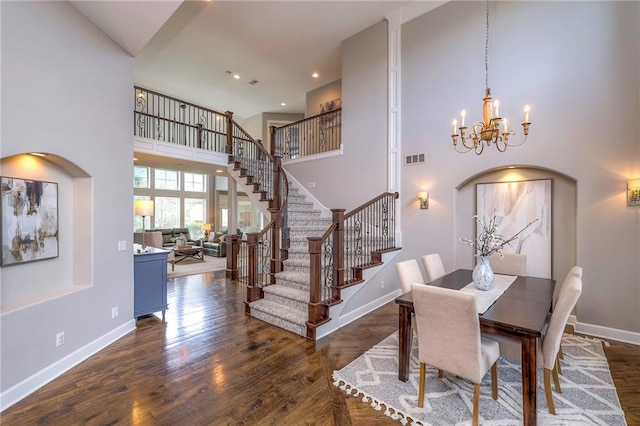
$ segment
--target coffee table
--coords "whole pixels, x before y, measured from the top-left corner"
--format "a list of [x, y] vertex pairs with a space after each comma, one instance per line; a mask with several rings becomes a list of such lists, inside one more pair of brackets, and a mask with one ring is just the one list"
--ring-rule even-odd
[[204, 262], [204, 250], [202, 246], [184, 246], [180, 247], [177, 247], [172, 250], [173, 254], [172, 259], [170, 255], [169, 261], [172, 266], [172, 271], [174, 271], [175, 264], [189, 258], [197, 260]]

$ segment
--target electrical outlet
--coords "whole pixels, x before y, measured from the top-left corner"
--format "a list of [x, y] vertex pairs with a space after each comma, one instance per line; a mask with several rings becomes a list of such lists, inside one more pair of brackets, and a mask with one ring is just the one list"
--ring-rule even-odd
[[381, 281], [381, 288], [384, 288], [384, 281]]
[[316, 183], [314, 182], [308, 182], [308, 188], [314, 188], [316, 187]]
[[112, 308], [112, 319], [113, 319], [117, 318], [119, 314], [118, 309], [118, 307], [116, 306]]
[[57, 333], [56, 338], [56, 347], [58, 347], [64, 344], [65, 340], [65, 335], [64, 331]]
[[121, 251], [125, 251], [126, 249], [126, 241], [119, 241], [118, 244], [118, 250]]

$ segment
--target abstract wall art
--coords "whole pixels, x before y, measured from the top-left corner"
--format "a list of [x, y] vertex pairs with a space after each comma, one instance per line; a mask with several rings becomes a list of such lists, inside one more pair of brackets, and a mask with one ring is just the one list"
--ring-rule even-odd
[[547, 179], [521, 181], [489, 183], [478, 183], [476, 187], [476, 204], [478, 218], [486, 223], [495, 213], [498, 225], [498, 233], [504, 236], [510, 237], [526, 226], [530, 222], [537, 219], [535, 223], [529, 227], [515, 240], [511, 246], [506, 246], [503, 252], [508, 253], [518, 253], [527, 255], [526, 270], [528, 276], [551, 278], [552, 268], [552, 225], [551, 221], [552, 179]]
[[59, 250], [58, 229], [58, 183], [8, 177], [0, 177], [1, 199], [0, 209], [2, 220], [2, 232], [1, 236], [2, 248], [2, 266], [18, 264], [38, 260], [58, 257]]

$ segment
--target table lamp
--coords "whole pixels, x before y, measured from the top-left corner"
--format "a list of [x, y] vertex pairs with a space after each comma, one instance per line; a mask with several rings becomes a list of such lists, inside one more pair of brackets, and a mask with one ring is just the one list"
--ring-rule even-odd
[[146, 249], [145, 234], [145, 220], [146, 216], [153, 216], [154, 212], [154, 201], [151, 200], [137, 199], [134, 204], [135, 215], [142, 216], [143, 225], [142, 228], [143, 236], [143, 240], [142, 249]]
[[208, 223], [204, 223], [203, 226], [205, 240], [208, 240], [210, 231], [212, 230], [212, 224]]

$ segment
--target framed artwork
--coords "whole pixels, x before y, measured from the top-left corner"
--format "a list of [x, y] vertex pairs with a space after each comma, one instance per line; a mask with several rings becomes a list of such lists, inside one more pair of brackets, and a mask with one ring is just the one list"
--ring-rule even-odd
[[1, 198], [0, 209], [2, 220], [2, 232], [1, 236], [2, 248], [2, 266], [18, 264], [32, 261], [58, 257], [58, 183], [8, 177], [0, 177]]
[[[551, 278], [552, 268], [552, 225], [551, 221], [552, 197], [552, 179], [547, 179], [510, 182], [480, 183], [476, 184], [476, 213], [479, 219], [486, 223], [495, 213], [498, 226], [498, 233], [506, 237], [511, 237], [533, 220], [538, 219], [535, 223], [525, 230], [511, 245], [507, 245], [502, 252], [523, 254], [527, 256], [526, 263], [527, 276]], [[476, 228], [476, 234], [480, 231]]]
[[[341, 124], [340, 115], [336, 114], [329, 114], [320, 118], [320, 122], [321, 128], [331, 127], [335, 127]], [[337, 98], [320, 104], [320, 114], [323, 114], [341, 108], [341, 98]]]

